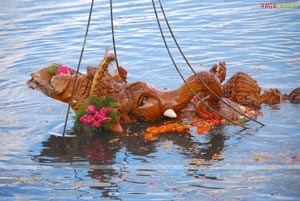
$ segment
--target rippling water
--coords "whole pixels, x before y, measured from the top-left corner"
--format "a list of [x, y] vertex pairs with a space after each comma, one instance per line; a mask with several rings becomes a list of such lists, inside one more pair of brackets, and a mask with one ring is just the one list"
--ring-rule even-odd
[[[247, 123], [251, 129], [243, 131], [233, 126], [215, 128], [204, 135], [197, 135], [193, 129], [190, 137], [185, 137], [178, 135], [162, 135], [157, 141], [145, 142], [139, 132], [130, 136], [95, 136], [61, 137], [67, 106], [27, 88], [26, 81], [30, 78], [30, 73], [55, 62], [64, 63], [76, 69], [80, 53], [88, 17], [90, 2], [81, 0], [73, 1], [60, 1], [25, 0], [21, 1], [1, 1], [0, 25], [0, 107], [1, 111], [0, 122], [0, 198], [6, 200], [16, 199], [39, 200], [74, 200], [78, 199], [115, 200], [139, 200], [143, 199], [168, 200], [299, 200], [300, 178], [299, 160], [300, 154], [300, 105], [286, 102], [276, 107], [262, 106], [263, 115], [259, 120], [267, 126], [260, 128], [255, 123]], [[275, 87], [286, 93], [300, 86], [300, 15], [299, 8], [281, 9], [260, 9], [261, 1], [215, 1], [170, 0], [162, 2], [169, 21], [176, 37], [189, 61], [198, 70], [207, 70], [215, 63], [226, 60], [229, 76], [238, 71], [247, 72], [255, 78], [263, 89]], [[129, 73], [129, 82], [142, 80], [152, 83], [159, 88], [179, 86], [182, 82], [171, 62], [159, 33], [151, 1], [114, 1], [114, 12], [115, 34], [119, 64], [125, 67]], [[97, 65], [101, 60], [106, 47], [112, 48], [109, 6], [109, 1], [96, 1], [81, 70], [84, 71], [86, 65]], [[170, 35], [166, 33], [170, 47], [177, 63], [186, 78], [192, 74], [177, 51]], [[72, 119], [69, 119], [68, 129], [72, 128]], [[299, 5], [300, 1], [289, 1]], [[166, 25], [162, 24], [166, 32]]]

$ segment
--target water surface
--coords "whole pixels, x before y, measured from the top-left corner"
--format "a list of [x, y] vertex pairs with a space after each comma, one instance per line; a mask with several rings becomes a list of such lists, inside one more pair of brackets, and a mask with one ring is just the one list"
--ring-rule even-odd
[[[251, 129], [243, 130], [234, 126], [216, 127], [203, 135], [198, 135], [193, 128], [190, 136], [174, 135], [162, 135], [155, 141], [143, 141], [142, 132], [145, 126], [136, 124], [135, 132], [129, 136], [116, 136], [112, 135], [65, 137], [61, 136], [67, 109], [66, 105], [27, 88], [26, 84], [31, 72], [36, 71], [53, 63], [63, 63], [74, 68], [77, 66], [87, 23], [90, 1], [60, 1], [25, 0], [21, 1], [1, 1], [0, 25], [0, 113], [0, 200], [71, 200], [84, 199], [107, 200], [263, 200], [299, 200], [300, 178], [299, 160], [300, 154], [300, 105], [287, 102], [275, 107], [262, 106], [263, 115], [258, 120], [267, 125], [263, 127], [251, 122], [247, 124]], [[293, 89], [300, 86], [300, 15], [299, 8], [289, 9], [260, 9], [261, 1], [215, 1], [170, 0], [162, 2], [170, 24], [178, 41], [191, 64], [197, 70], [208, 70], [215, 63], [226, 61], [228, 79], [235, 71], [245, 71], [256, 79], [263, 90], [274, 87], [278, 88], [284, 93], [288, 93]], [[119, 64], [128, 70], [128, 82], [140, 80], [147, 81], [159, 88], [175, 88], [183, 83], [171, 62], [160, 35], [153, 10], [151, 1], [132, 1], [114, 1], [114, 12], [115, 34]], [[83, 73], [86, 65], [97, 65], [101, 60], [106, 47], [112, 48], [109, 5], [108, 1], [95, 1], [93, 16], [81, 67]], [[166, 36], [174, 57], [184, 76], [188, 78], [192, 73], [184, 62], [167, 32]], [[72, 130], [72, 117], [68, 123], [68, 131]], [[167, 31], [166, 25], [162, 23], [163, 29]], [[300, 1], [292, 1], [299, 5]]]

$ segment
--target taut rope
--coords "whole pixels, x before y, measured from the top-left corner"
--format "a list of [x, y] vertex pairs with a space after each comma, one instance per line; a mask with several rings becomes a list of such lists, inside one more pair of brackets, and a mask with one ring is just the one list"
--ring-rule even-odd
[[94, 2], [94, 0], [92, 0], [90, 8], [89, 16], [84, 39], [81, 51], [76, 72], [75, 77], [72, 88], [71, 95], [69, 100], [68, 107], [65, 120], [63, 132], [63, 137], [65, 136], [66, 128], [69, 115], [71, 105], [74, 94], [74, 90], [76, 85], [78, 74], [80, 67], [86, 42], [88, 34], [88, 32], [90, 24], [92, 13]]
[[[162, 5], [161, 0], [158, 0], [160, 4], [160, 7], [167, 25], [167, 26], [176, 45], [181, 54], [184, 59], [186, 63], [194, 74], [196, 74], [196, 72], [191, 65], [185, 56], [174, 35], [174, 34], [170, 26], [165, 13]], [[197, 76], [199, 81], [214, 95], [218, 98], [225, 104], [235, 111], [236, 112], [250, 120], [251, 120], [261, 125], [261, 126], [265, 126], [262, 123], [252, 118], [247, 115], [242, 113], [235, 108], [233, 107], [228, 103], [222, 99], [204, 82], [203, 81], [199, 76]]]
[[127, 83], [126, 79], [122, 73], [120, 72], [120, 68], [118, 63], [117, 54], [115, 41], [114, 32], [113, 14], [112, 1], [113, 0], [110, 0], [110, 13], [111, 23], [112, 37], [113, 45], [114, 53], [116, 60], [115, 58], [117, 68], [118, 70], [118, 72], [124, 82]]
[[[161, 10], [165, 20], [166, 24], [173, 39], [179, 51], [184, 59], [186, 63], [194, 74], [197, 75], [196, 72], [191, 65], [185, 56], [175, 37], [173, 32], [168, 21], [162, 5], [161, 0], [158, 0], [160, 5]], [[245, 114], [242, 113], [225, 101], [214, 92], [199, 76], [197, 76], [198, 80], [214, 95], [219, 99], [225, 104], [236, 112], [250, 120], [251, 120], [263, 126], [265, 125], [261, 123]], [[153, 0], [152, 0], [154, 11], [156, 15], [156, 20], [157, 18], [158, 24], [165, 44], [166, 46], [166, 42], [163, 34], [162, 31], [157, 14], [156, 8]], [[193, 90], [191, 90], [196, 97], [207, 107], [218, 114], [218, 112], [213, 109], [208, 105], [205, 103], [204, 103], [202, 99], [198, 97]], [[182, 78], [186, 85], [188, 85], [187, 84], [179, 70], [175, 64], [175, 67], [181, 78]], [[170, 54], [170, 51], [168, 50], [169, 55], [171, 58]], [[174, 65], [173, 58], [172, 60], [172, 61]], [[191, 89], [189, 85], [188, 87]], [[221, 116], [224, 118], [222, 114]], [[167, 45], [166, 48], [168, 49]], [[230, 122], [234, 123], [233, 121]], [[225, 118], [225, 119], [229, 120], [226, 118]]]
[[[234, 124], [242, 127], [246, 129], [248, 128], [245, 125], [241, 124], [238, 122], [233, 121], [225, 116], [221, 114], [215, 110], [207, 104], [200, 98], [186, 81], [179, 69], [174, 60], [172, 55], [170, 51], [167, 43], [163, 32], [161, 27], [157, 12], [155, 5], [154, 0], [152, 0], [153, 7], [155, 14], [156, 18], [160, 31], [162, 38], [164, 42], [164, 44], [167, 50], [172, 62], [181, 78], [186, 85], [191, 91], [200, 101], [202, 103], [208, 108], [213, 111], [217, 114], [221, 116], [223, 118]], [[203, 86], [205, 86], [208, 88], [210, 88], [206, 85]], [[201, 80], [199, 77], [197, 78]]]

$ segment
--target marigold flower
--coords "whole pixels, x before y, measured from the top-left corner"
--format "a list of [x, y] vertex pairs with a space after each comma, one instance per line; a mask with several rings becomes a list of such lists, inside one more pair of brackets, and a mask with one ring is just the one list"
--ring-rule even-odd
[[149, 127], [146, 129], [146, 133], [144, 137], [144, 139], [148, 140], [152, 140], [155, 136], [161, 134], [161, 133], [174, 132], [181, 132], [189, 129], [187, 125], [175, 123], [171, 123], [169, 124], [165, 124], [165, 125]]

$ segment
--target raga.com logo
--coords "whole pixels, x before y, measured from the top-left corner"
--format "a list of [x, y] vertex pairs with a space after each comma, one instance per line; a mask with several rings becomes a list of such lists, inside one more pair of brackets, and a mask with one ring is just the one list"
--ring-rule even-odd
[[280, 8], [278, 9], [289, 8], [297, 8], [299, 7], [297, 3], [277, 3], [268, 2], [264, 3], [261, 3], [260, 6], [261, 9], [276, 9]]

